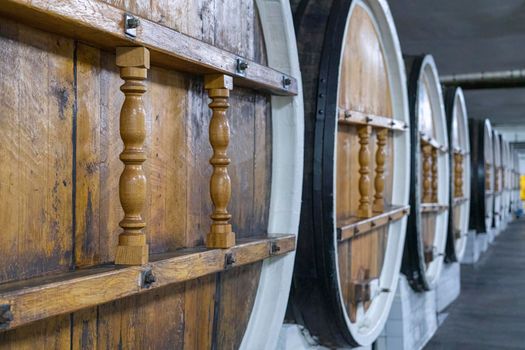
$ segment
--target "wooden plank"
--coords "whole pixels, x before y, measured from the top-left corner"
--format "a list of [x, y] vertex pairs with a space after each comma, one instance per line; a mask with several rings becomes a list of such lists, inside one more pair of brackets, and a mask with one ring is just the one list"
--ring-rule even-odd
[[405, 122], [401, 122], [393, 119], [389, 117], [382, 116], [351, 110], [343, 110], [339, 109], [338, 124], [355, 125], [368, 125], [373, 127], [382, 128], [399, 131], [408, 131], [408, 126]]
[[362, 235], [386, 225], [392, 221], [398, 220], [409, 214], [410, 206], [396, 206], [398, 207], [385, 208], [385, 212], [367, 219], [363, 219], [355, 217], [350, 218], [343, 221], [339, 221], [339, 226], [337, 229], [338, 239], [340, 242], [357, 236]]
[[469, 198], [465, 197], [455, 197], [457, 198], [453, 198], [453, 206], [456, 206], [460, 205], [469, 200]]
[[[0, 14], [9, 17], [39, 28], [91, 43], [103, 49], [112, 50], [119, 46], [141, 45], [151, 50], [151, 60], [152, 64], [185, 71], [196, 74], [222, 73], [234, 76], [234, 84], [244, 86], [280, 95], [297, 95], [297, 83], [296, 79], [276, 70], [243, 58], [249, 66], [244, 73], [237, 73], [237, 60], [239, 56], [146, 19], [137, 17], [140, 22], [135, 39], [124, 34], [124, 17], [127, 12], [97, 0], [85, 0], [81, 2], [73, 0], [63, 0], [59, 2], [50, 2], [46, 0], [4, 0], [0, 9]], [[283, 77], [290, 79], [290, 84], [283, 87]]]
[[431, 203], [422, 203], [420, 207], [420, 211], [423, 213], [439, 213], [447, 210], [448, 209], [448, 205], [439, 204]]
[[439, 141], [431, 136], [424, 132], [420, 131], [420, 136], [422, 140], [432, 146], [432, 147], [437, 149], [442, 152], [447, 152], [448, 150], [449, 149], [445, 146], [440, 144]]
[[[203, 248], [182, 249], [176, 253], [153, 255], [149, 264], [143, 266], [117, 267], [113, 265], [92, 268], [50, 277], [41, 277], [23, 281], [7, 283], [0, 286], [0, 304], [9, 304], [14, 319], [4, 329], [9, 329], [41, 319], [78, 310], [143, 292], [150, 289], [190, 280], [227, 269], [252, 263], [274, 256], [285, 254], [295, 249], [295, 235], [281, 235], [271, 238], [245, 240], [230, 249], [219, 249], [207, 250]], [[151, 271], [156, 280], [149, 286], [140, 285], [146, 271]]]

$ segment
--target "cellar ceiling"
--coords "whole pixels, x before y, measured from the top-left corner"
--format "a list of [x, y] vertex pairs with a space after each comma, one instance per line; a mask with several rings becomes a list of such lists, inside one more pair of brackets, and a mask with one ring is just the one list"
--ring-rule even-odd
[[[507, 0], [503, 1], [485, 0], [390, 0], [389, 4], [397, 27], [403, 52], [407, 54], [432, 53], [436, 61], [440, 74], [466, 73], [515, 69], [525, 69], [525, 0]], [[525, 138], [525, 89], [521, 88], [508, 89], [470, 90], [465, 92], [469, 117], [481, 119], [488, 118], [498, 129], [510, 131], [505, 133], [509, 141]]]

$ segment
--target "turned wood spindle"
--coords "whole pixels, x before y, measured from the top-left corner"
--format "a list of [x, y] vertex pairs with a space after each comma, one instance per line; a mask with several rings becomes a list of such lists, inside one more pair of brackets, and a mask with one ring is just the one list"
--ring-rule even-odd
[[422, 154], [423, 158], [422, 162], [423, 182], [423, 197], [422, 202], [427, 203], [431, 202], [432, 197], [431, 184], [431, 160], [432, 146], [428, 143], [422, 140]]
[[496, 167], [495, 171], [495, 175], [494, 190], [495, 192], [499, 192], [500, 191], [499, 186], [499, 176], [500, 168], [498, 167]]
[[145, 111], [142, 97], [147, 90], [144, 81], [147, 77], [147, 71], [150, 67], [149, 52], [145, 47], [118, 47], [116, 53], [116, 64], [120, 69], [120, 75], [124, 82], [120, 89], [126, 96], [120, 112], [120, 134], [125, 148], [119, 156], [124, 165], [124, 169], [120, 177], [119, 186], [119, 197], [125, 216], [119, 224], [123, 231], [120, 235], [115, 260], [115, 264], [132, 265], [141, 265], [148, 262], [148, 247], [144, 230], [146, 223], [142, 216], [146, 193], [146, 178], [143, 168], [143, 164], [146, 159], [144, 144], [146, 133]]
[[437, 165], [438, 159], [437, 155], [438, 153], [438, 149], [434, 147], [433, 146], [431, 151], [432, 167], [432, 173], [431, 194], [431, 202], [436, 203], [438, 203], [438, 163]]
[[384, 192], [385, 175], [384, 177], [385, 169], [384, 167], [386, 158], [386, 151], [385, 147], [387, 142], [388, 130], [389, 129], [383, 128], [377, 130], [377, 140], [376, 163], [375, 176], [374, 183], [375, 191], [374, 196], [373, 211], [380, 213], [384, 211], [384, 197], [383, 190]]
[[371, 188], [371, 183], [369, 175], [370, 171], [369, 167], [370, 163], [370, 157], [369, 142], [371, 130], [371, 126], [359, 126], [357, 128], [360, 146], [358, 158], [359, 164], [359, 191], [360, 195], [358, 211], [357, 212], [357, 216], [367, 218], [372, 216], [372, 209], [370, 196]]
[[491, 179], [490, 166], [491, 166], [490, 163], [486, 162], [485, 163], [485, 190], [487, 191], [491, 191]]
[[454, 153], [454, 166], [455, 164], [454, 171], [454, 196], [457, 197], [463, 197], [463, 155], [460, 153]]
[[230, 163], [230, 158], [226, 155], [230, 137], [230, 130], [226, 112], [229, 106], [228, 100], [230, 91], [233, 87], [233, 82], [232, 77], [220, 74], [205, 75], [205, 88], [212, 101], [209, 105], [212, 111], [212, 115], [209, 127], [209, 139], [213, 150], [213, 154], [210, 160], [213, 170], [210, 181], [210, 193], [213, 206], [213, 213], [211, 214], [212, 224], [206, 240], [206, 244], [208, 248], [228, 248], [235, 245], [235, 235], [229, 222], [232, 216], [228, 212], [227, 207], [230, 201], [231, 195], [231, 182], [227, 168]]

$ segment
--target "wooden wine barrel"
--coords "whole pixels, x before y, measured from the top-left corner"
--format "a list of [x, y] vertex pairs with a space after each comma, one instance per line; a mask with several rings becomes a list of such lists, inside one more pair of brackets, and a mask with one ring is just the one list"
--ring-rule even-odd
[[516, 211], [522, 208], [521, 200], [520, 195], [520, 171], [519, 156], [515, 148], [512, 153], [512, 163], [513, 165], [511, 181], [512, 179], [512, 214], [515, 215]]
[[397, 285], [408, 211], [409, 149], [408, 116], [404, 70], [397, 34], [386, 2], [373, 0], [335, 1], [311, 0], [299, 2], [294, 17], [305, 90], [305, 163], [300, 233], [288, 319], [301, 324], [323, 345], [331, 347], [344, 347], [371, 344], [379, 335], [389, 313]]
[[475, 230], [479, 234], [486, 233], [491, 229], [493, 221], [494, 193], [493, 191], [495, 179], [493, 145], [493, 132], [489, 119], [482, 120], [469, 119], [469, 132], [471, 147], [471, 199], [469, 229]]
[[466, 246], [469, 218], [471, 188], [470, 183], [471, 179], [470, 162], [470, 144], [467, 112], [462, 88], [456, 87], [446, 89], [444, 98], [447, 121], [447, 127], [450, 146], [450, 177], [449, 218], [445, 260], [449, 262], [460, 261], [464, 255]]
[[496, 229], [500, 228], [502, 221], [504, 208], [503, 207], [503, 183], [504, 173], [503, 169], [502, 142], [501, 135], [497, 131], [493, 130], [493, 144], [494, 166], [495, 173], [494, 184], [493, 220], [492, 227]]
[[503, 181], [502, 186], [502, 219], [505, 223], [509, 220], [511, 207], [511, 192], [510, 183], [512, 167], [511, 160], [510, 150], [510, 146], [508, 142], [501, 137], [502, 141], [501, 143], [502, 147], [502, 177]]
[[286, 308], [293, 269], [295, 243], [300, 215], [304, 133], [303, 110], [299, 65], [289, 2], [272, 0], [240, 1], [195, 2], [178, 0], [159, 2], [96, 0], [46, 2], [4, 1], [0, 7], [1, 136], [0, 205], [0, 348], [25, 349], [101, 348], [106, 349], [274, 349]]
[[410, 204], [412, 212], [408, 219], [406, 240], [402, 267], [401, 271], [405, 274], [411, 286], [417, 291], [423, 291], [433, 289], [438, 281], [443, 265], [448, 227], [449, 195], [450, 186], [449, 177], [449, 158], [448, 151], [449, 147], [447, 125], [442, 92], [436, 67], [431, 55], [405, 57], [407, 76], [411, 131], [411, 161]]

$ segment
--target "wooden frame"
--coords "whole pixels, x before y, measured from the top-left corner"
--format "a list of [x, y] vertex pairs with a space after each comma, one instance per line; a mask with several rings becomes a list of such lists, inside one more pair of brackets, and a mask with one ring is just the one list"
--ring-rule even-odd
[[[151, 51], [151, 64], [155, 65], [201, 75], [213, 73], [228, 74], [234, 76], [234, 84], [268, 92], [278, 95], [296, 95], [298, 91], [298, 83], [294, 77], [246, 59], [146, 19], [133, 16], [138, 22], [135, 38], [125, 34], [125, 18], [128, 13], [98, 0], [85, 0], [81, 1], [69, 0], [56, 1], [40, 0], [3, 0], [0, 9], [0, 15], [15, 19], [28, 25], [84, 41], [101, 48], [112, 51], [118, 46], [143, 46]], [[238, 58], [246, 63], [249, 68], [238, 72]]]
[[386, 208], [387, 210], [380, 214], [367, 219], [355, 218], [350, 218], [341, 226], [337, 228], [338, 241], [342, 241], [353, 238], [357, 236], [365, 234], [377, 229], [390, 223], [390, 222], [399, 220], [408, 215], [410, 210], [410, 206], [395, 206], [390, 208]]
[[202, 247], [183, 249], [174, 253], [168, 253], [151, 256], [151, 262], [145, 265], [122, 267], [113, 265], [90, 268], [53, 276], [33, 278], [29, 280], [12, 282], [0, 285], [0, 305], [6, 305], [12, 316], [10, 322], [0, 323], [0, 330], [8, 330], [35, 321], [97, 305], [140, 293], [152, 289], [197, 278], [237, 266], [241, 266], [288, 253], [295, 249], [295, 235], [281, 235], [275, 237], [256, 240], [240, 240], [237, 246], [227, 249], [216, 249], [208, 250]]

